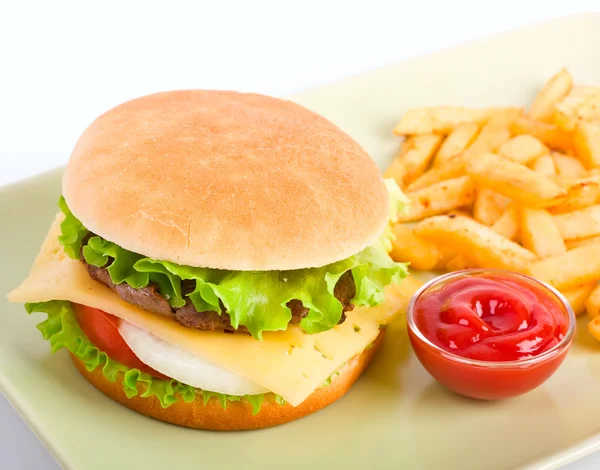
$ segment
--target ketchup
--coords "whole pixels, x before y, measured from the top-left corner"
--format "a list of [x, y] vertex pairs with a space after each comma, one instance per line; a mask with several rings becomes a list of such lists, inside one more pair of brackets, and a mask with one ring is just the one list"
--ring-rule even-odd
[[407, 314], [409, 338], [416, 356], [428, 372], [443, 385], [460, 394], [473, 398], [491, 400], [512, 397], [528, 392], [545, 382], [557, 369], [565, 358], [573, 339], [575, 316], [567, 301], [549, 287], [530, 277], [521, 274], [497, 270], [466, 270], [441, 276], [423, 287], [411, 300]]
[[530, 358], [545, 352], [554, 347], [563, 339], [567, 330], [567, 318], [564, 309], [550, 293], [535, 285], [517, 278], [498, 275], [488, 275], [460, 278], [450, 282], [438, 290], [424, 293], [415, 305], [414, 318], [417, 327], [429, 341], [451, 353], [470, 359], [485, 361], [512, 361]]

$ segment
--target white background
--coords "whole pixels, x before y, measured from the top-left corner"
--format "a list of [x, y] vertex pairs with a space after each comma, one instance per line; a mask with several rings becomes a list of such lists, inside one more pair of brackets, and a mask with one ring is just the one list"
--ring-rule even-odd
[[[600, 10], [598, 0], [578, 1], [431, 1], [299, 1], [181, 2], [108, 2], [0, 1], [0, 186], [65, 164], [77, 137], [97, 115], [124, 100], [155, 91], [180, 88], [215, 88], [254, 91], [279, 96], [389, 63], [487, 35], [571, 13]], [[5, 400], [0, 397], [0, 468], [54, 469], [58, 467]], [[570, 470], [600, 468], [600, 454], [568, 466]]]

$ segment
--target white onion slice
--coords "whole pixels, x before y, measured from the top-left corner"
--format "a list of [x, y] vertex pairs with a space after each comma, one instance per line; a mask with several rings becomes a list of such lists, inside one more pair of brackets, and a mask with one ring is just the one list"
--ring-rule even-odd
[[127, 344], [142, 362], [165, 375], [186, 384], [205, 390], [231, 395], [248, 395], [265, 393], [269, 391], [260, 385], [216, 365], [203, 358], [169, 343], [124, 320], [120, 324], [119, 331]]

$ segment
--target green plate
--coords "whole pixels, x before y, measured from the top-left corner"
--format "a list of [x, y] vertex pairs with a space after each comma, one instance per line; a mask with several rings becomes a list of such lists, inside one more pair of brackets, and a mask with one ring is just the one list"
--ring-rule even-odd
[[[447, 392], [435, 383], [418, 364], [408, 345], [402, 321], [392, 327], [383, 350], [364, 376], [344, 398], [319, 413], [284, 426], [253, 432], [223, 433], [187, 430], [145, 418], [105, 398], [76, 372], [64, 351], [53, 356], [35, 328], [42, 315], [27, 316], [20, 305], [10, 305], [0, 296], [0, 384], [4, 394], [63, 466], [88, 470], [114, 468], [272, 468], [276, 469], [337, 468], [513, 468], [531, 465], [540, 468], [552, 468], [600, 448], [600, 419], [597, 412], [600, 383], [600, 345], [586, 333], [586, 318], [581, 318], [575, 344], [562, 368], [541, 388], [520, 398], [494, 403], [471, 401]], [[390, 132], [403, 111], [411, 106], [449, 104], [478, 105], [526, 105], [546, 78], [563, 66], [568, 66], [579, 83], [600, 83], [600, 65], [597, 48], [600, 41], [600, 15], [571, 17], [509, 33], [339, 81], [292, 98], [331, 119], [360, 142], [384, 169], [400, 142]], [[0, 289], [11, 290], [25, 277], [53, 217], [60, 190], [60, 171], [56, 171], [0, 190], [0, 258], [4, 267], [0, 272]]]

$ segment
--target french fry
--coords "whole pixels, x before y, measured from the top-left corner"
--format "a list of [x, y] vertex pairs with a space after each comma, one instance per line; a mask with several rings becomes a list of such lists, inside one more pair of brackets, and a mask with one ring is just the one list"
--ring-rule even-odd
[[494, 154], [488, 153], [466, 163], [466, 172], [479, 184], [489, 188], [513, 200], [532, 207], [543, 207], [555, 205], [567, 196], [567, 192], [553, 180], [532, 170], [525, 166]]
[[[438, 244], [436, 248], [441, 251], [442, 255], [439, 259], [435, 269], [440, 270], [448, 270], [448, 266], [453, 260], [459, 256], [453, 248], [449, 246], [445, 245]], [[470, 267], [475, 267], [472, 262]]]
[[562, 255], [542, 259], [532, 264], [530, 268], [530, 274], [534, 277], [548, 283], [559, 290], [574, 288], [579, 285], [593, 283], [600, 278], [600, 244], [591, 244], [568, 251]]
[[600, 167], [600, 121], [589, 121], [591, 122], [582, 121], [576, 127], [573, 139], [573, 145], [578, 156], [586, 167], [587, 168], [595, 168]]
[[424, 283], [423, 281], [415, 276], [409, 276], [401, 283], [390, 286], [386, 289], [386, 299], [390, 299], [400, 311], [405, 311], [408, 307], [411, 298]]
[[564, 241], [552, 215], [548, 212], [542, 209], [533, 209], [523, 208], [521, 211], [521, 231], [520, 235], [522, 245], [541, 258], [560, 255], [566, 253], [566, 249]]
[[491, 229], [504, 237], [514, 241], [519, 236], [519, 212], [518, 207], [514, 204], [510, 204], [499, 219], [491, 226]]
[[471, 145], [467, 148], [463, 154], [465, 162], [478, 158], [481, 155], [486, 153], [495, 151], [498, 148], [512, 136], [508, 127], [502, 127], [494, 124], [486, 124]]
[[474, 263], [469, 260], [466, 256], [462, 255], [456, 255], [446, 263], [445, 267], [448, 272], [459, 271], [471, 268], [478, 267]]
[[530, 135], [524, 134], [512, 138], [501, 145], [497, 152], [499, 155], [524, 165], [527, 165], [539, 157], [549, 153], [548, 148], [538, 139]]
[[462, 123], [454, 128], [441, 145], [433, 161], [433, 166], [437, 168], [441, 167], [452, 158], [462, 153], [474, 140], [479, 130], [479, 125], [475, 123]]
[[589, 295], [586, 304], [586, 308], [588, 316], [593, 319], [600, 316], [600, 286], [596, 286]]
[[453, 217], [442, 215], [423, 220], [414, 226], [414, 230], [416, 234], [434, 243], [451, 246], [457, 253], [466, 257], [471, 260], [478, 266], [506, 269], [522, 272], [527, 272], [529, 265], [537, 259], [535, 254], [497, 233], [490, 228], [472, 219], [461, 216]]
[[554, 178], [557, 174], [556, 166], [552, 157], [548, 153], [547, 155], [543, 155], [538, 158], [532, 163], [531, 168], [538, 173], [545, 176], [550, 178]]
[[565, 244], [568, 251], [569, 250], [582, 246], [595, 243], [600, 243], [600, 236], [596, 236], [594, 237], [583, 238], [579, 239], [565, 240]]
[[400, 155], [397, 155], [392, 161], [384, 173], [384, 178], [393, 178], [402, 190], [402, 183], [406, 177], [407, 171], [404, 165], [404, 162]]
[[399, 216], [399, 222], [417, 221], [431, 216], [444, 213], [454, 209], [464, 207], [473, 204], [475, 197], [475, 185], [472, 179], [467, 176], [463, 176], [434, 184], [414, 192], [407, 192], [406, 195], [411, 201], [405, 214]]
[[586, 208], [553, 216], [554, 220], [563, 239], [568, 240], [593, 237], [600, 234], [600, 205], [594, 205]]
[[[408, 191], [415, 191], [426, 187], [436, 183], [460, 176], [464, 174], [464, 162], [477, 158], [482, 154], [495, 150], [507, 140], [511, 137], [508, 128], [498, 127], [494, 124], [490, 124], [484, 126], [479, 134], [470, 146], [461, 154], [450, 158], [443, 164], [425, 173], [406, 188], [402, 188]], [[508, 111], [503, 115], [499, 115], [498, 120], [503, 121], [512, 114]], [[515, 108], [507, 108], [511, 111]]]
[[408, 135], [432, 133], [441, 134], [447, 134], [460, 124], [467, 123], [481, 124], [489, 119], [494, 110], [492, 109], [480, 109], [452, 106], [442, 106], [438, 107], [423, 107], [410, 109], [406, 111], [393, 131], [397, 135]]
[[558, 149], [568, 151], [572, 146], [573, 137], [571, 132], [565, 130], [553, 124], [536, 121], [523, 117], [514, 121], [511, 127], [511, 131], [516, 135], [529, 134], [537, 138], [547, 146], [553, 149]]
[[586, 86], [576, 86], [571, 91], [568, 96], [556, 104], [554, 114], [554, 122], [560, 127], [568, 131], [573, 131], [579, 122], [583, 120], [600, 120], [600, 87]]
[[489, 119], [485, 125], [495, 127], [502, 128], [509, 128], [516, 119], [522, 116], [524, 111], [523, 108], [515, 107], [507, 107], [505, 108], [500, 108], [492, 109], [492, 113]]
[[600, 341], [600, 317], [596, 317], [588, 323], [588, 330], [593, 337]]
[[471, 218], [471, 211], [466, 208], [457, 208], [459, 209], [454, 209], [447, 212], [446, 215], [453, 217], [454, 216], [464, 216], [470, 218]]
[[575, 315], [579, 315], [586, 311], [586, 302], [589, 296], [592, 292], [596, 286], [596, 283], [588, 283], [590, 284], [585, 284], [569, 289], [561, 291], [563, 295], [567, 300], [571, 306], [575, 314]]
[[557, 214], [570, 212], [584, 208], [597, 203], [600, 201], [600, 174], [592, 174], [588, 177], [577, 179], [564, 181], [563, 186], [567, 192], [567, 197], [555, 206], [550, 207], [550, 213]]
[[443, 164], [426, 172], [405, 188], [405, 192], [411, 192], [419, 190], [440, 182], [455, 178], [464, 175], [465, 171], [464, 157], [461, 154], [450, 159]]
[[478, 187], [476, 193], [473, 209], [473, 217], [478, 221], [488, 226], [493, 225], [503, 214], [508, 201], [505, 197], [485, 187]]
[[559, 152], [552, 152], [551, 155], [554, 161], [557, 175], [564, 179], [575, 179], [584, 177], [587, 173], [585, 168], [581, 161], [572, 156], [563, 154]]
[[435, 152], [441, 141], [441, 137], [433, 134], [426, 134], [410, 137], [404, 142], [399, 153], [383, 176], [387, 178], [393, 178], [402, 190], [410, 183], [421, 175], [427, 168]]
[[585, 100], [577, 109], [577, 116], [579, 120], [588, 121], [595, 121], [600, 120], [600, 93], [598, 93], [598, 88], [594, 86], [595, 90], [595, 93], [589, 95]]
[[413, 269], [424, 271], [435, 269], [443, 256], [443, 252], [434, 244], [422, 239], [414, 234], [412, 229], [405, 225], [401, 224], [396, 224], [393, 228], [393, 232], [396, 237], [392, 244], [393, 248], [389, 255], [396, 261], [401, 262], [410, 262]]
[[600, 86], [588, 85], [577, 85], [572, 88], [570, 93], [569, 93], [568, 97], [579, 96], [586, 97], [591, 97], [595, 96], [600, 95]]
[[422, 134], [413, 136], [407, 139], [403, 148], [403, 152], [406, 148], [406, 151], [415, 150], [422, 154], [427, 156], [429, 159], [432, 158], [439, 146], [442, 140], [442, 136], [431, 134]]
[[563, 68], [547, 82], [535, 98], [530, 108], [529, 115], [532, 119], [539, 121], [550, 121], [553, 115], [555, 105], [565, 97], [571, 90], [573, 83], [570, 73], [564, 68]]

